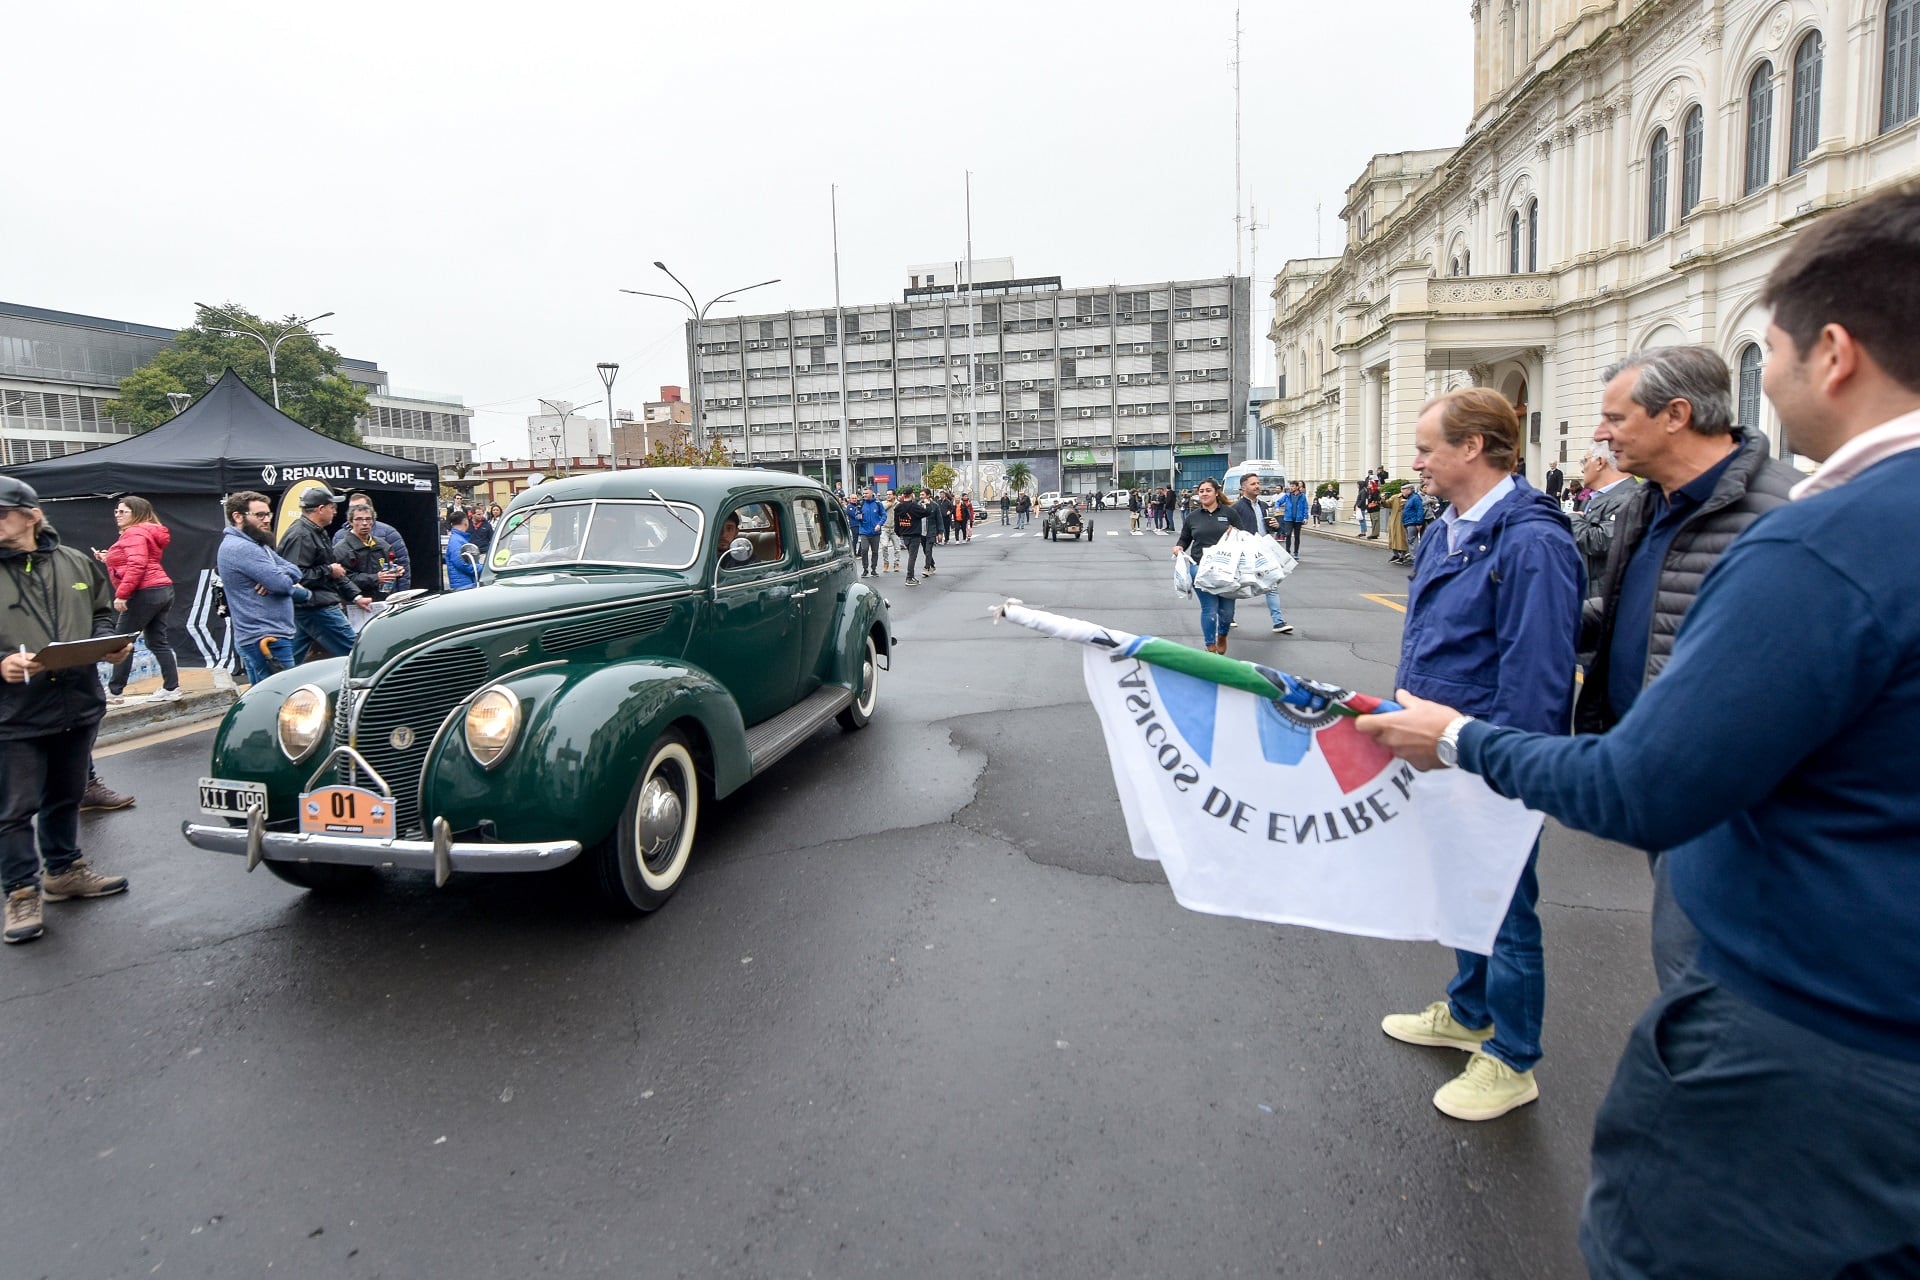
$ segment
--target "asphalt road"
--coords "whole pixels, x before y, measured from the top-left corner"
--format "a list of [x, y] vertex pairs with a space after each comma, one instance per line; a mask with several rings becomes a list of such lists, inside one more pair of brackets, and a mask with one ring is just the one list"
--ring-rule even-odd
[[[1541, 1102], [1487, 1125], [1447, 1120], [1427, 1100], [1464, 1059], [1387, 1040], [1378, 1018], [1440, 997], [1453, 962], [1439, 946], [1374, 941], [1189, 913], [1173, 902], [1156, 865], [1132, 858], [1074, 647], [986, 621], [1001, 597], [1197, 643], [1197, 611], [1170, 591], [1167, 537], [1105, 536], [1085, 545], [987, 536], [940, 551], [938, 573], [913, 590], [888, 577], [900, 645], [873, 726], [853, 735], [831, 728], [712, 813], [687, 881], [665, 911], [630, 924], [595, 915], [563, 877], [391, 878], [370, 897], [323, 901], [180, 840], [211, 736], [206, 731], [102, 758], [103, 775], [139, 805], [85, 820], [89, 855], [134, 881], [126, 898], [49, 905], [49, 936], [0, 955], [5, 1195], [0, 1197], [0, 1277], [1040, 1276], [1579, 1277], [1575, 1235], [1592, 1117], [1630, 1023], [1652, 992], [1642, 856], [1549, 826], [1541, 868], [1549, 980]], [[1388, 692], [1406, 582], [1379, 551], [1311, 539], [1283, 594], [1296, 637], [1270, 637], [1259, 605], [1243, 606], [1233, 652], [1362, 689]]]

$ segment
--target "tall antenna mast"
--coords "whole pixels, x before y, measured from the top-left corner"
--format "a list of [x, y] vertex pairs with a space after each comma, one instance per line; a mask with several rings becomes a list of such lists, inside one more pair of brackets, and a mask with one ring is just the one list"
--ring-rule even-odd
[[[835, 308], [836, 360], [838, 377], [839, 423], [839, 439], [841, 458], [842, 492], [850, 496], [853, 494], [852, 467], [849, 439], [844, 324], [841, 302], [839, 252], [837, 232], [837, 183], [830, 186], [830, 205], [832, 221]], [[799, 444], [797, 416], [795, 442]]]
[[1242, 274], [1242, 225], [1244, 220], [1242, 212], [1241, 127], [1241, 38], [1243, 34], [1240, 10], [1237, 6], [1235, 11], [1234, 52], [1232, 64], [1234, 76], [1234, 90], [1235, 240], [1235, 262], [1234, 273], [1236, 277]]
[[1316, 258], [1322, 256], [1321, 221], [1322, 203], [1317, 201], [1315, 210], [1316, 218], [1316, 243], [1315, 254]]
[[976, 390], [978, 378], [977, 344], [975, 336], [975, 320], [976, 306], [973, 289], [973, 256], [971, 238], [971, 170], [965, 173], [966, 231], [966, 304], [968, 311], [968, 403], [970, 443], [968, 493], [976, 506], [980, 499], [979, 486], [978, 421]]

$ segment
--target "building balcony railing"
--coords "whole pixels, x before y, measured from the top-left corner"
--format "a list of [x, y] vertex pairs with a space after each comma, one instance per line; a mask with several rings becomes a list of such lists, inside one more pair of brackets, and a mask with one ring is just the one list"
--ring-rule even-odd
[[1431, 278], [1427, 283], [1428, 306], [1431, 311], [1445, 315], [1480, 315], [1550, 310], [1557, 302], [1557, 278], [1549, 274], [1513, 275]]

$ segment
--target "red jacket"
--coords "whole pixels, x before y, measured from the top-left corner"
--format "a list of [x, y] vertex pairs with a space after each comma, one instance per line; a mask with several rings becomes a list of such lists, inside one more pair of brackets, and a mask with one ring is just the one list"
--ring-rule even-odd
[[106, 565], [113, 582], [116, 599], [127, 600], [138, 589], [174, 585], [162, 566], [162, 554], [170, 541], [170, 530], [157, 523], [132, 524], [123, 530], [115, 543], [105, 554]]

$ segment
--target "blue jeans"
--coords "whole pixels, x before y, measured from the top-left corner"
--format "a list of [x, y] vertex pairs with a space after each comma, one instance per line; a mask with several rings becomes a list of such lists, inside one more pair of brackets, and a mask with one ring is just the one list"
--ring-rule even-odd
[[1224, 640], [1233, 621], [1237, 599], [1230, 596], [1218, 596], [1202, 591], [1196, 591], [1200, 606], [1203, 640], [1210, 645], [1219, 640]]
[[354, 645], [354, 634], [340, 605], [316, 609], [298, 609], [294, 610], [295, 630], [292, 647], [296, 661], [304, 661], [311, 645], [316, 645], [331, 656], [346, 656]]
[[1482, 1049], [1517, 1071], [1528, 1071], [1543, 1057], [1540, 1043], [1544, 1010], [1544, 961], [1541, 928], [1536, 910], [1538, 896], [1537, 863], [1540, 842], [1536, 840], [1498, 933], [1491, 957], [1457, 950], [1458, 971], [1448, 990], [1451, 1016], [1463, 1026], [1477, 1030], [1492, 1023], [1497, 1031]]
[[263, 642], [271, 651], [273, 659], [283, 670], [295, 666], [292, 640], [287, 637], [273, 637], [242, 642], [236, 641], [236, 651], [240, 657], [246, 672], [249, 684], [258, 684], [274, 673], [259, 648]]
[[1657, 998], [1636, 1023], [1595, 1122], [1591, 1177], [1580, 1224], [1580, 1246], [1593, 1280], [1663, 1276], [1888, 1278], [1920, 1274], [1920, 1124], [1920, 1065], [1842, 1045], [1751, 1005], [1694, 966]]
[[1284, 620], [1278, 590], [1265, 594], [1265, 601], [1272, 625], [1278, 627], [1284, 624]]

